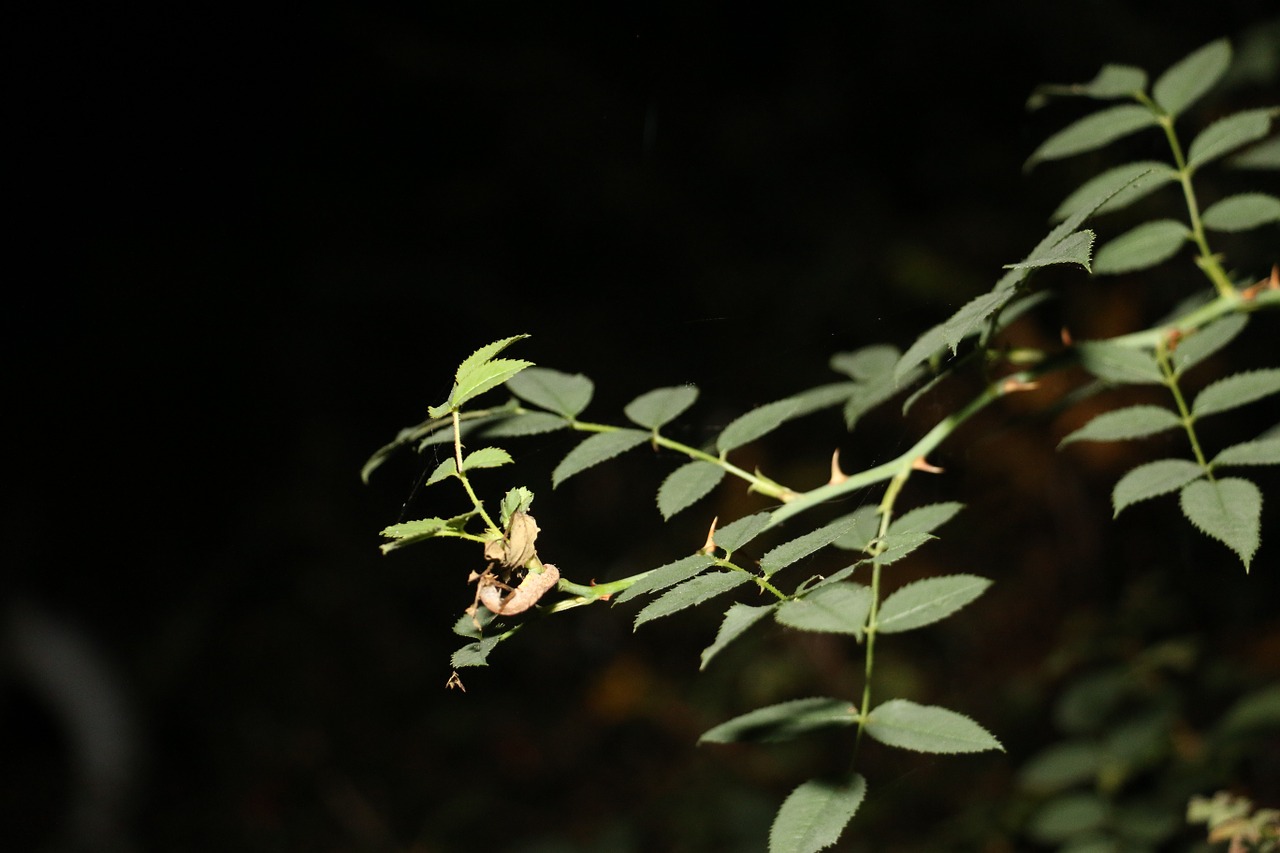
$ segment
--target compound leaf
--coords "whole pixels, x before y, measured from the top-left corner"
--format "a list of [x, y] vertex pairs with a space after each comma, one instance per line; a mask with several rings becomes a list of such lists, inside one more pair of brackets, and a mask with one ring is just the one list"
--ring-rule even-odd
[[767, 577], [834, 542], [854, 528], [859, 520], [856, 512], [839, 518], [822, 527], [775, 547], [766, 553], [760, 563], [760, 568]]
[[1260, 520], [1262, 496], [1258, 488], [1250, 481], [1238, 478], [1225, 478], [1213, 481], [1197, 480], [1184, 487], [1180, 495], [1180, 503], [1184, 514], [1196, 528], [1207, 535], [1224, 543], [1240, 557], [1247, 571], [1260, 543]]
[[1171, 258], [1191, 235], [1185, 224], [1167, 219], [1142, 224], [1115, 238], [1099, 248], [1094, 260], [1094, 272], [1098, 274], [1119, 274], [1153, 267]]
[[569, 374], [548, 368], [532, 367], [507, 380], [507, 387], [517, 396], [534, 405], [560, 415], [567, 419], [573, 419], [584, 410], [592, 398], [595, 386], [590, 379], [580, 374]]
[[1150, 110], [1143, 106], [1128, 104], [1110, 107], [1079, 119], [1053, 135], [1039, 146], [1024, 165], [1024, 170], [1029, 170], [1039, 162], [1060, 159], [1100, 148], [1115, 140], [1145, 128], [1157, 125], [1157, 120]]
[[1053, 215], [1052, 220], [1061, 220], [1081, 209], [1087, 202], [1099, 196], [1106, 196], [1110, 199], [1094, 211], [1099, 214], [1119, 210], [1148, 195], [1160, 187], [1177, 179], [1177, 172], [1166, 164], [1158, 161], [1139, 161], [1111, 168], [1083, 184], [1063, 201]]
[[1230, 64], [1232, 53], [1228, 39], [1219, 39], [1196, 50], [1173, 65], [1156, 80], [1152, 89], [1152, 97], [1170, 116], [1176, 116], [1207, 92], [1222, 76]]
[[1261, 438], [1255, 440], [1230, 446], [1219, 453], [1211, 463], [1213, 467], [1224, 466], [1263, 465], [1280, 464], [1280, 438]]
[[464, 360], [455, 372], [455, 382], [448, 401], [441, 406], [429, 408], [429, 415], [434, 418], [441, 417], [458, 408], [471, 399], [507, 381], [522, 370], [533, 365], [525, 360], [503, 359], [491, 360], [494, 355], [516, 341], [528, 337], [528, 335], [518, 335], [494, 342], [478, 349]]
[[775, 605], [753, 606], [735, 602], [726, 612], [714, 642], [703, 651], [701, 657], [700, 670], [704, 670], [710, 661], [734, 640], [775, 609]]
[[1113, 517], [1118, 515], [1127, 506], [1177, 490], [1204, 474], [1204, 469], [1194, 462], [1182, 459], [1165, 459], [1139, 465], [1128, 472], [1116, 483], [1112, 493]]
[[1192, 414], [1197, 418], [1221, 412], [1245, 405], [1280, 391], [1280, 368], [1268, 368], [1238, 373], [1219, 380], [1204, 388], [1197, 396], [1192, 406]]
[[1213, 355], [1231, 342], [1245, 327], [1248, 321], [1248, 314], [1231, 314], [1222, 317], [1210, 324], [1203, 327], [1179, 341], [1177, 347], [1172, 350], [1171, 359], [1178, 376]]
[[586, 469], [616, 456], [641, 444], [650, 439], [652, 434], [635, 430], [621, 429], [615, 431], [593, 434], [573, 448], [557, 466], [552, 473], [553, 488], [570, 477]]
[[669, 519], [678, 512], [692, 505], [712, 491], [725, 476], [725, 469], [718, 465], [700, 460], [695, 460], [682, 465], [670, 474], [660, 486], [657, 497], [657, 505], [664, 519]]
[[980, 596], [992, 582], [979, 576], [958, 574], [920, 580], [906, 585], [889, 595], [879, 609], [877, 627], [879, 633], [900, 633], [937, 622], [962, 608]]
[[726, 743], [741, 742], [768, 743], [784, 741], [809, 732], [834, 727], [846, 727], [856, 723], [858, 711], [848, 700], [824, 697], [814, 697], [780, 703], [760, 708], [734, 718], [710, 729], [699, 738], [698, 743]]
[[1177, 414], [1163, 407], [1143, 404], [1123, 408], [1103, 413], [1095, 417], [1082, 427], [1069, 434], [1060, 442], [1059, 447], [1078, 441], [1114, 441], [1141, 438], [1181, 426], [1181, 421]]
[[774, 617], [778, 623], [801, 630], [852, 635], [860, 641], [873, 600], [871, 588], [851, 582], [841, 582], [819, 587], [800, 598], [781, 602]]
[[949, 754], [979, 752], [993, 749], [1004, 751], [999, 741], [977, 723], [962, 714], [937, 706], [927, 706], [901, 699], [886, 701], [870, 712], [865, 727], [866, 734], [883, 744], [920, 752]]
[[743, 571], [729, 570], [699, 575], [672, 588], [640, 611], [634, 620], [633, 629], [651, 620], [667, 616], [726, 592], [750, 580], [752, 576]]
[[863, 776], [855, 773], [838, 784], [817, 780], [811, 780], [797, 787], [786, 799], [778, 811], [770, 831], [769, 853], [815, 853], [834, 844], [859, 808], [866, 794], [866, 782]]
[[1280, 223], [1280, 198], [1268, 194], [1255, 192], [1236, 194], [1223, 199], [1206, 209], [1202, 215], [1202, 221], [1205, 227], [1215, 230], [1229, 232], [1243, 231], [1271, 223]]
[[700, 392], [695, 385], [683, 385], [655, 389], [639, 396], [626, 405], [624, 413], [632, 422], [652, 430], [657, 430], [672, 421], [694, 404]]
[[1188, 150], [1187, 168], [1193, 170], [1248, 144], [1265, 137], [1270, 132], [1271, 120], [1280, 111], [1275, 108], [1259, 108], [1236, 113], [1222, 118], [1205, 128], [1192, 142]]
[[740, 416], [726, 426], [717, 439], [716, 446], [721, 453], [725, 453], [758, 439], [778, 428], [784, 422], [794, 415], [798, 405], [796, 400], [788, 398], [760, 406]]
[[1147, 350], [1121, 346], [1107, 341], [1084, 341], [1076, 346], [1081, 366], [1094, 376], [1114, 384], [1162, 384], [1164, 379], [1155, 356]]
[[694, 554], [677, 560], [652, 570], [614, 598], [614, 603], [621, 603], [645, 593], [661, 590], [690, 579], [714, 564], [714, 557], [704, 554]]

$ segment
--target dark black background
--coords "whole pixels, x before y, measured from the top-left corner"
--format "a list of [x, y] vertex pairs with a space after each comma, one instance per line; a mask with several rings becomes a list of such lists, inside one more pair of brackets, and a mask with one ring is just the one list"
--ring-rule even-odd
[[[562, 850], [757, 850], [776, 801], [805, 774], [772, 752], [766, 765], [731, 765], [690, 745], [703, 728], [761, 696], [808, 688], [783, 652], [691, 681], [709, 622], [629, 637], [629, 613], [568, 615], [540, 637], [503, 648], [490, 669], [465, 673], [467, 694], [443, 690], [470, 554], [446, 545], [379, 557], [377, 530], [430, 505], [403, 506], [428, 460], [397, 459], [364, 488], [356, 475], [366, 455], [447, 395], [452, 367], [480, 343], [528, 332], [515, 355], [596, 379], [600, 419], [652, 386], [692, 381], [705, 388], [700, 420], [706, 430], [748, 407], [827, 380], [827, 355], [885, 339], [901, 345], [990, 282], [1044, 233], [1047, 213], [1092, 167], [1057, 166], [1022, 175], [1022, 160], [1073, 108], [1027, 115], [1022, 104], [1036, 82], [1088, 80], [1106, 60], [1160, 69], [1216, 36], [1237, 37], [1275, 11], [1267, 0], [1227, 2], [1177, 17], [1162, 3], [1089, 2], [740, 7], [695, 5], [301, 4], [291, 8], [193, 4], [50, 5], [8, 13], [11, 254], [7, 340], [13, 389], [9, 622], [36, 617], [77, 632], [113, 672], [132, 712], [136, 765], [121, 785], [117, 835], [97, 833], [105, 849]], [[557, 491], [534, 481], [545, 540], [582, 579], [615, 577], [671, 557], [649, 500], [658, 475], [641, 463]], [[52, 707], [11, 665], [3, 694], [5, 826], [26, 850], [65, 836], [75, 791], [74, 747]], [[773, 448], [784, 473], [811, 476], [843, 435], [834, 421], [822, 443]], [[568, 445], [556, 438], [526, 452], [542, 477]], [[847, 452], [868, 459], [903, 439], [890, 432]], [[1252, 105], [1276, 82], [1236, 90]], [[1003, 479], [973, 475], [970, 487], [1010, 488]], [[1091, 554], [1070, 529], [1057, 540]], [[1006, 672], [1036, 664], [1011, 653]], [[948, 484], [935, 496], [970, 499]]]

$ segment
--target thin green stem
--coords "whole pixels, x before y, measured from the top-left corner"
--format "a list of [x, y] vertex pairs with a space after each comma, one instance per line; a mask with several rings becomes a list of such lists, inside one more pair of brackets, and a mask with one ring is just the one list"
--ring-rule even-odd
[[1169, 388], [1178, 410], [1183, 427], [1186, 433], [1198, 465], [1204, 470], [1209, 479], [1213, 480], [1212, 471], [1202, 450], [1194, 427], [1195, 417], [1188, 406], [1179, 386], [1176, 372], [1169, 356], [1167, 344], [1162, 340], [1156, 347], [1156, 357], [1164, 379], [1164, 384]]

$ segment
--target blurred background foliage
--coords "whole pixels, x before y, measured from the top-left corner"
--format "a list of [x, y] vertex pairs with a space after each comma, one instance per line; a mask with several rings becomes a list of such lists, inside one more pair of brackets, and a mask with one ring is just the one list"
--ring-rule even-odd
[[[447, 394], [451, 368], [479, 343], [530, 331], [519, 357], [594, 378], [599, 392], [587, 416], [611, 421], [632, 396], [659, 385], [696, 382], [705, 392], [685, 427], [695, 443], [744, 409], [829, 380], [828, 355], [884, 340], [904, 346], [1027, 252], [1059, 201], [1115, 153], [1019, 170], [1034, 145], [1073, 116], [1071, 105], [1027, 114], [1022, 105], [1035, 83], [1086, 81], [1108, 60], [1160, 70], [1213, 37], [1233, 37], [1245, 71], [1190, 120], [1277, 100], [1277, 21], [1271, 0], [1226, 0], [1184, 17], [1155, 2], [900, 4], [734, 7], [705, 4], [362, 4], [338, 1], [274, 7], [205, 4], [38, 7], [10, 13], [12, 185], [19, 219], [9, 340], [17, 405], [1, 719], [5, 849], [445, 851], [760, 851], [775, 808], [793, 785], [843, 761], [845, 744], [821, 739], [770, 749], [694, 748], [699, 732], [758, 703], [856, 689], [861, 660], [828, 638], [761, 630], [698, 676], [698, 651], [714, 637], [714, 620], [694, 612], [630, 635], [630, 613], [590, 607], [538, 625], [496, 652], [491, 668], [464, 672], [467, 693], [443, 689], [474, 553], [446, 543], [379, 556], [378, 529], [434, 510], [413, 485], [435, 460], [398, 458], [363, 488], [356, 477], [365, 456]], [[1162, 445], [1053, 447], [1086, 413], [1049, 409], [1059, 384], [969, 425], [934, 459], [948, 474], [912, 484], [906, 501], [965, 500], [971, 507], [897, 576], [967, 570], [997, 581], [979, 604], [934, 629], [881, 646], [882, 691], [965, 710], [1000, 735], [1010, 754], [954, 759], [867, 752], [871, 794], [841, 850], [1049, 849], [1054, 833], [1025, 834], [1044, 794], [1019, 788], [1019, 767], [1068, 735], [1051, 709], [1093, 670], [1133, 672], [1161, 648], [1180, 650], [1144, 693], [1186, 745], [1205, 733], [1242, 693], [1280, 679], [1280, 550], [1267, 534], [1252, 576], [1158, 500], [1110, 521], [1109, 486]], [[711, 512], [704, 507], [663, 527], [651, 500], [665, 468], [637, 454], [551, 491], [547, 475], [573, 439], [560, 436], [510, 447], [529, 472], [544, 555], [582, 579], [603, 580], [657, 565], [700, 544]], [[958, 387], [918, 406], [904, 424], [889, 407], [846, 435], [836, 416], [787, 427], [747, 460], [785, 483], [820, 483], [835, 445], [850, 470], [887, 457], [964, 395]], [[1110, 335], [1152, 320], [1201, 281], [1175, 264], [1165, 278], [1095, 280], [1063, 275], [1070, 297], [1014, 331], [1028, 346], [1053, 341], [1064, 322], [1080, 337]], [[1273, 733], [1233, 758], [1223, 774], [1262, 806], [1280, 804], [1280, 749]], [[1274, 364], [1274, 318], [1257, 318], [1231, 363]], [[1211, 441], [1250, 437], [1277, 421], [1274, 405], [1208, 428]], [[1240, 266], [1269, 267], [1276, 244], [1254, 238], [1222, 243]], [[727, 487], [713, 510], [728, 519], [759, 505]], [[1155, 139], [1125, 143], [1140, 156], [1160, 155]], [[1278, 495], [1274, 470], [1259, 485]]]

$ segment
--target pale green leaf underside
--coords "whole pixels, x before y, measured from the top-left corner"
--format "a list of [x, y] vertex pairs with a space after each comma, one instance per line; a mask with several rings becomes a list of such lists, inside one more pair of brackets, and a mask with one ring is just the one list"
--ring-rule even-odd
[[1225, 478], [1214, 481], [1200, 480], [1188, 484], [1181, 492], [1180, 503], [1185, 516], [1202, 532], [1224, 543], [1240, 557], [1247, 571], [1260, 543], [1260, 519], [1262, 500], [1261, 492], [1252, 482], [1238, 478]]
[[941, 502], [913, 508], [890, 523], [889, 534], [899, 534], [911, 532], [922, 533], [930, 533], [947, 522], [962, 510], [965, 504], [958, 502]]
[[672, 421], [694, 404], [700, 392], [695, 385], [684, 385], [655, 389], [639, 396], [626, 405], [623, 413], [633, 422], [648, 429], [656, 430]]
[[484, 437], [517, 437], [549, 433], [566, 427], [570, 424], [563, 416], [546, 412], [532, 411], [501, 418], [483, 428]]
[[1142, 464], [1127, 472], [1114, 486], [1112, 496], [1114, 515], [1118, 516], [1121, 511], [1130, 505], [1177, 490], [1203, 475], [1204, 471], [1197, 463], [1182, 459], [1165, 459]]
[[852, 635], [860, 641], [872, 603], [872, 594], [870, 588], [854, 583], [834, 583], [813, 590], [800, 599], [785, 601], [778, 606], [775, 619], [778, 623], [801, 630]]
[[729, 553], [733, 552], [747, 544], [770, 526], [770, 514], [766, 512], [761, 512], [739, 519], [715, 531], [714, 538], [717, 547]]
[[1171, 354], [1171, 359], [1178, 376], [1213, 355], [1231, 342], [1247, 326], [1248, 314], [1229, 314], [1200, 329], [1181, 340]]
[[958, 574], [920, 580], [906, 585], [888, 596], [879, 609], [877, 627], [878, 633], [899, 633], [928, 625], [945, 618], [979, 597], [990, 585], [991, 581], [978, 576]]
[[650, 433], [626, 429], [621, 429], [616, 431], [599, 433], [590, 436], [571, 450], [554, 470], [552, 475], [553, 487], [557, 486], [570, 477], [588, 468], [614, 457], [651, 439]]
[[1106, 171], [1083, 184], [1063, 201], [1053, 215], [1053, 221], [1061, 220], [1077, 211], [1092, 199], [1100, 195], [1110, 196], [1109, 200], [1097, 208], [1095, 212], [1099, 214], [1121, 209], [1153, 192], [1160, 187], [1177, 180], [1177, 172], [1166, 164], [1158, 161], [1139, 161], [1115, 167]]
[[1188, 150], [1187, 167], [1193, 170], [1242, 147], [1267, 136], [1270, 131], [1271, 120], [1279, 111], [1275, 108], [1259, 108], [1236, 113], [1218, 120], [1203, 130], [1192, 142]]
[[663, 589], [688, 580], [713, 565], [715, 558], [704, 554], [694, 554], [679, 559], [648, 572], [644, 576], [614, 598], [614, 603], [621, 603], [643, 594]]
[[1112, 441], [1137, 439], [1178, 427], [1182, 424], [1177, 414], [1168, 409], [1159, 406], [1142, 404], [1105, 412], [1095, 417], [1086, 424], [1061, 440], [1059, 448], [1075, 441]]
[[1037, 109], [1045, 104], [1051, 96], [1081, 96], [1099, 99], [1114, 99], [1131, 96], [1146, 89], [1147, 75], [1143, 69], [1132, 66], [1113, 64], [1108, 64], [1103, 66], [1093, 80], [1082, 84], [1046, 84], [1037, 87], [1029, 98], [1027, 104], [1028, 109]]
[[638, 613], [633, 624], [633, 630], [651, 620], [671, 615], [681, 610], [694, 606], [730, 590], [750, 580], [751, 576], [744, 571], [729, 570], [708, 573], [697, 576], [670, 589]]
[[703, 651], [701, 657], [700, 670], [704, 670], [711, 660], [751, 627], [775, 609], [774, 605], [753, 606], [735, 602], [726, 612], [714, 642]]
[[664, 519], [668, 519], [680, 511], [692, 505], [708, 494], [718, 485], [725, 475], [725, 469], [718, 465], [700, 460], [695, 460], [682, 465], [665, 478], [659, 489], [657, 496], [657, 505]]
[[1137, 226], [1100, 247], [1094, 259], [1094, 273], [1099, 274], [1118, 274], [1151, 268], [1173, 257], [1190, 236], [1190, 232], [1185, 225], [1174, 220], [1158, 220]]
[[797, 408], [797, 401], [790, 399], [784, 399], [760, 406], [740, 416], [726, 426], [716, 441], [717, 448], [721, 453], [725, 453], [756, 440], [778, 428], [781, 424], [794, 415]]
[[1231, 446], [1220, 452], [1211, 463], [1214, 467], [1225, 466], [1268, 465], [1280, 464], [1280, 438], [1263, 438]]
[[816, 697], [789, 701], [760, 708], [734, 718], [707, 731], [699, 739], [698, 743], [722, 743], [743, 742], [766, 743], [784, 741], [809, 732], [834, 727], [846, 727], [855, 724], [858, 709], [845, 699]]
[[1204, 388], [1197, 396], [1192, 406], [1192, 414], [1197, 417], [1202, 417], [1245, 405], [1280, 391], [1280, 368], [1269, 368], [1238, 373], [1219, 380]]
[[1123, 346], [1106, 341], [1085, 341], [1076, 346], [1081, 366], [1094, 376], [1114, 384], [1161, 384], [1164, 379], [1155, 356], [1147, 350]]
[[1225, 198], [1206, 209], [1202, 215], [1202, 221], [1205, 227], [1215, 230], [1227, 232], [1235, 232], [1247, 230], [1271, 223], [1280, 223], [1280, 198], [1264, 193], [1242, 193]]
[[594, 386], [590, 379], [580, 374], [569, 374], [546, 368], [530, 367], [507, 381], [507, 387], [517, 396], [534, 405], [572, 420], [586, 408], [593, 396]]
[[835, 520], [822, 527], [775, 547], [766, 553], [760, 563], [761, 570], [767, 577], [832, 543], [851, 530], [858, 522], [857, 515], [852, 513]]
[[1115, 140], [1147, 127], [1156, 126], [1157, 120], [1148, 108], [1142, 106], [1126, 104], [1111, 107], [1083, 117], [1052, 136], [1039, 146], [1024, 165], [1024, 169], [1029, 169], [1039, 162], [1060, 159], [1100, 148]]
[[998, 740], [977, 723], [962, 714], [937, 706], [925, 706], [907, 700], [895, 699], [884, 703], [871, 711], [865, 726], [866, 734], [883, 744], [920, 752], [949, 754], [978, 752], [989, 750], [1004, 750]]
[[1241, 169], [1280, 170], [1280, 135], [1260, 143], [1237, 155], [1227, 162], [1230, 167]]
[[1196, 50], [1176, 63], [1157, 78], [1152, 89], [1152, 97], [1168, 114], [1176, 116], [1206, 93], [1220, 79], [1230, 64], [1232, 52], [1229, 42], [1225, 39], [1219, 39]]
[[786, 799], [778, 811], [770, 831], [769, 853], [815, 853], [834, 844], [859, 808], [866, 794], [866, 780], [859, 774], [855, 774], [838, 785], [814, 779], [797, 787]]

